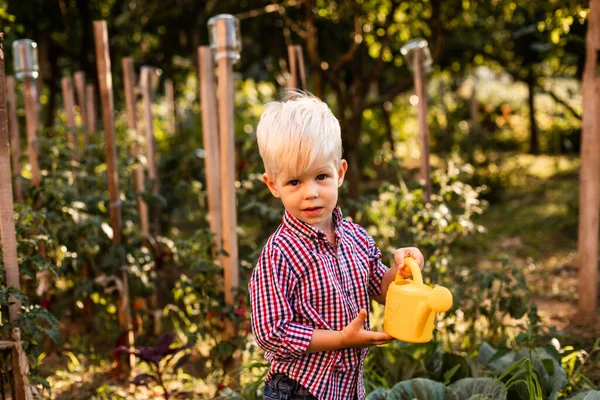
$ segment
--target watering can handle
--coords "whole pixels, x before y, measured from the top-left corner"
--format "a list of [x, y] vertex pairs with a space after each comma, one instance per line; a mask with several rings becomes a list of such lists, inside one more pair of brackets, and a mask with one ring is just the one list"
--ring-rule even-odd
[[[421, 270], [418, 264], [414, 258], [410, 257], [406, 257], [404, 260], [404, 264], [409, 267], [412, 274], [413, 281], [419, 286], [423, 286], [423, 282]], [[398, 271], [395, 277], [395, 283], [398, 284], [405, 280], [405, 279]]]

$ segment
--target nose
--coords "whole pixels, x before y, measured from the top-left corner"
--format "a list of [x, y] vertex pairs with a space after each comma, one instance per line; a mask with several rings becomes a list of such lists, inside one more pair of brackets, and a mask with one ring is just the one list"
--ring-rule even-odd
[[306, 186], [306, 189], [304, 193], [304, 198], [307, 200], [314, 199], [319, 197], [319, 190], [318, 184], [312, 182]]

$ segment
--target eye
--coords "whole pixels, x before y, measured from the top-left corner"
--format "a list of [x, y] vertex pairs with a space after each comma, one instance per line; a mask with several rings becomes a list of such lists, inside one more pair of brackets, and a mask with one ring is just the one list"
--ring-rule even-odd
[[319, 180], [323, 180], [327, 178], [327, 175], [325, 174], [321, 174], [317, 176], [316, 179]]
[[297, 179], [294, 179], [288, 182], [288, 184], [292, 186], [296, 186], [301, 182]]

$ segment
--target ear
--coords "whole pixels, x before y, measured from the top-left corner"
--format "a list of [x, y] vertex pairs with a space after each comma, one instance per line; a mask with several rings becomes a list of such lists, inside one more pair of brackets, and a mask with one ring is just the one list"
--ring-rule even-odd
[[263, 180], [263, 181], [267, 186], [275, 198], [280, 198], [280, 196], [274, 181], [270, 180], [265, 172], [262, 176]]
[[338, 172], [338, 187], [342, 187], [341, 186], [344, 180], [346, 171], [347, 171], [348, 165], [346, 161], [347, 160], [342, 159], [337, 174]]

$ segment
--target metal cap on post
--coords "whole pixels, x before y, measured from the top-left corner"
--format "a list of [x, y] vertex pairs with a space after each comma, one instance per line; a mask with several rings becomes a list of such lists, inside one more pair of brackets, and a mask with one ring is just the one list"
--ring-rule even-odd
[[22, 80], [25, 78], [31, 78], [36, 79], [39, 75], [39, 71], [38, 54], [37, 43], [29, 39], [21, 39], [13, 42], [12, 47], [13, 47], [14, 63], [14, 72], [17, 79]]
[[[239, 21], [235, 16], [228, 14], [220, 14], [209, 19], [208, 23], [210, 47], [216, 63], [222, 58], [225, 57], [232, 59], [234, 63], [239, 61], [242, 46]], [[222, 36], [218, 35], [218, 26], [223, 20], [226, 25], [226, 35]]]
[[149, 88], [152, 94], [155, 94], [159, 86], [160, 81], [160, 77], [162, 74], [162, 69], [152, 66], [147, 65], [143, 65], [140, 69], [140, 86], [143, 88]]
[[429, 49], [427, 40], [423, 38], [417, 38], [412, 40], [411, 40], [401, 47], [401, 54], [405, 57], [409, 71], [413, 74], [417, 73], [420, 71], [415, 71], [414, 66], [415, 50], [420, 49], [421, 51], [421, 59], [422, 71], [427, 74], [431, 73], [432, 63], [432, 57]]

